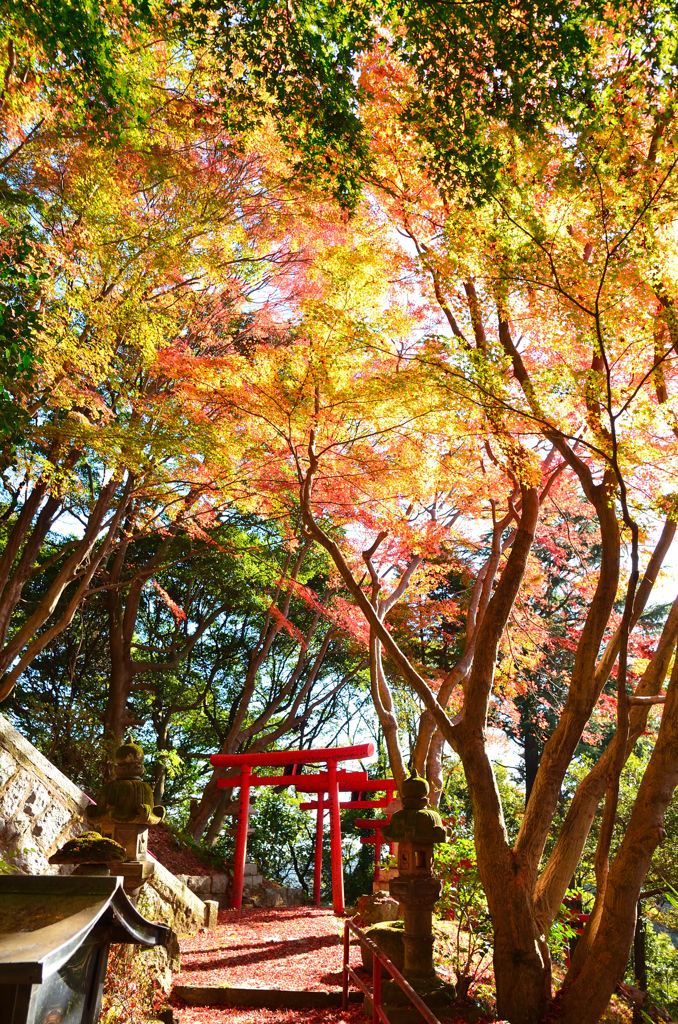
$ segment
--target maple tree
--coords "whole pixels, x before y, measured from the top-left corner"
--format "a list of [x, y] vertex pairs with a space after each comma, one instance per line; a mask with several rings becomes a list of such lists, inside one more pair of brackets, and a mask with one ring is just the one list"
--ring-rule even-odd
[[[534, 145], [495, 123], [493, 143], [512, 146], [513, 162], [493, 199], [477, 209], [438, 189], [417, 157], [419, 140], [403, 131], [401, 91], [408, 95], [408, 73], [381, 54], [374, 61], [372, 129], [375, 139], [374, 193], [389, 219], [411, 240], [415, 256], [389, 254], [389, 273], [374, 276], [374, 257], [355, 240], [321, 259], [326, 294], [302, 300], [296, 350], [262, 353], [249, 365], [226, 361], [227, 385], [221, 367], [194, 387], [206, 405], [222, 405], [226, 424], [238, 421], [257, 444], [245, 457], [249, 479], [267, 502], [277, 489], [297, 484], [307, 536], [327, 550], [365, 623], [351, 623], [377, 657], [376, 640], [429, 712], [429, 730], [414, 761], [422, 766], [446, 740], [461, 757], [473, 806], [477, 856], [494, 928], [494, 962], [499, 1014], [513, 1022], [536, 1022], [552, 1011], [571, 1022], [597, 1021], [625, 967], [633, 936], [638, 893], [661, 833], [660, 822], [677, 780], [674, 672], [662, 694], [677, 638], [674, 606], [654, 650], [631, 675], [629, 643], [675, 533], [672, 498], [676, 452], [670, 399], [675, 380], [672, 272], [675, 160], [666, 127], [673, 86], [665, 68], [645, 86], [630, 68], [625, 49], [609, 38], [599, 51], [597, 72], [607, 84], [579, 131], [557, 125]], [[540, 583], [532, 548], [552, 487], [580, 489], [600, 532], [600, 566], [585, 582], [586, 607], [561, 715], [546, 744], [515, 845], [508, 842], [487, 745], [487, 717], [495, 686], [498, 654], [511, 616], [526, 609], [524, 594]], [[476, 576], [460, 658], [444, 678], [430, 679], [388, 629], [378, 603], [384, 576], [393, 579], [393, 595], [416, 557], [435, 565], [436, 531], [422, 525], [442, 498], [446, 529], [460, 506], [467, 517], [493, 519], [492, 552]], [[593, 810], [605, 799], [596, 859], [597, 903], [553, 1010], [547, 936], [582, 852]], [[617, 730], [603, 754], [579, 787], [547, 863], [540, 864], [568, 765], [615, 666]], [[621, 770], [655, 703], [667, 705], [628, 828], [613, 861], [609, 862]], [[423, 313], [406, 327], [394, 280], [409, 260], [431, 307], [447, 327], [421, 336]], [[371, 570], [386, 532], [397, 546], [384, 552], [383, 571]], [[644, 115], [645, 88], [649, 91], [654, 116]], [[620, 586], [625, 597], [621, 617], [615, 607]], [[622, 565], [623, 544], [628, 548], [629, 572]], [[392, 714], [378, 685], [383, 712]], [[403, 770], [396, 750], [392, 769]]]
[[[341, 550], [317, 522], [312, 502], [318, 462], [315, 440], [310, 440], [304, 489], [307, 529], [333, 556], [372, 629], [432, 715], [441, 733], [461, 756], [473, 804], [478, 861], [495, 929], [494, 961], [499, 1013], [511, 1021], [537, 1021], [550, 1011], [550, 967], [545, 938], [580, 855], [594, 808], [606, 798], [596, 861], [597, 904], [571, 965], [557, 1011], [565, 1021], [597, 1021], [624, 969], [632, 940], [638, 893], [661, 832], [661, 818], [675, 786], [674, 677], [661, 694], [675, 645], [675, 609], [670, 613], [653, 657], [628, 694], [628, 635], [638, 620], [675, 531], [671, 512], [639, 583], [639, 541], [674, 488], [675, 440], [670, 399], [674, 377], [672, 276], [675, 157], [668, 127], [673, 93], [669, 40], [665, 49], [644, 51], [647, 79], [641, 84], [623, 46], [602, 47], [597, 70], [607, 87], [589, 100], [592, 112], [579, 127], [557, 128], [530, 147], [497, 123], [492, 140], [499, 147], [511, 140], [513, 162], [491, 202], [476, 211], [434, 187], [425, 172], [416, 170], [416, 142], [403, 133], [399, 88], [407, 89], [407, 76], [393, 65], [385, 75], [383, 58], [374, 64], [375, 132], [385, 171], [374, 179], [393, 220], [412, 241], [429, 294], [444, 316], [449, 333], [432, 338], [420, 357], [434, 387], [481, 410], [519, 490], [507, 511], [517, 530], [479, 631], [476, 652], [466, 671], [461, 713], [456, 719], [379, 622]], [[543, 473], [538, 461], [538, 437], [552, 445], [594, 509], [601, 537], [601, 565], [577, 647], [564, 710], [545, 748], [516, 844], [508, 844], [486, 747], [485, 728], [500, 640], [525, 579], [538, 519]], [[539, 865], [565, 771], [617, 658], [617, 732], [591, 774], [581, 784], [547, 864]], [[625, 759], [644, 728], [650, 706], [668, 704], [627, 831], [612, 864], [608, 864], [620, 773]], [[628, 581], [621, 579], [622, 530], [630, 551]], [[619, 585], [627, 586], [623, 616], [615, 622], [614, 607]], [[626, 39], [637, 39], [635, 23], [625, 22]]]
[[[71, 621], [98, 568], [116, 549], [144, 531], [199, 531], [214, 513], [210, 481], [228, 474], [227, 461], [210, 467], [210, 424], [187, 419], [173, 402], [173, 368], [168, 364], [156, 373], [156, 355], [171, 335], [180, 336], [195, 347], [246, 346], [275, 330], [266, 301], [246, 310], [249, 294], [273, 285], [301, 255], [288, 247], [283, 193], [277, 180], [264, 181], [262, 151], [236, 155], [218, 121], [195, 123], [192, 103], [184, 95], [158, 112], [152, 124], [156, 144], [148, 148], [145, 135], [130, 134], [124, 147], [97, 146], [90, 140], [65, 140], [54, 127], [23, 146], [3, 171], [9, 184], [31, 196], [38, 223], [42, 273], [38, 293], [40, 321], [35, 327], [36, 373], [12, 384], [12, 398], [22, 406], [25, 439], [3, 478], [8, 500], [4, 514], [6, 535], [0, 570], [3, 589], [1, 666], [7, 674], [2, 691], [5, 696], [31, 659]], [[65, 511], [84, 525], [51, 554], [48, 566], [35, 561], [41, 547]], [[54, 564], [59, 568], [29, 616], [24, 616], [20, 598], [29, 579]], [[158, 57], [157, 76], [179, 76], [182, 66]], [[55, 612], [67, 587], [70, 601]]]

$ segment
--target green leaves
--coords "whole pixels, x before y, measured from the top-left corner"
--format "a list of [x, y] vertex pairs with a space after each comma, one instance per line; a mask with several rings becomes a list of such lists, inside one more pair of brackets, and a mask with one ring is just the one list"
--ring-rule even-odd
[[570, 106], [572, 83], [584, 69], [590, 46], [584, 28], [586, 19], [597, 9], [598, 3], [576, 4], [566, 0], [521, 0], [517, 3], [493, 0], [471, 5], [455, 0], [429, 0], [420, 4], [396, 2], [388, 4], [392, 17], [400, 22], [401, 31], [394, 36], [393, 49], [414, 72], [416, 87], [403, 112], [403, 120], [421, 141], [423, 162], [444, 194], [461, 187], [475, 201], [496, 190], [500, 169], [511, 156], [510, 146], [501, 137], [504, 128], [530, 135]]
[[188, 8], [177, 7], [179, 22], [194, 43], [208, 46], [215, 60], [221, 113], [229, 129], [237, 133], [250, 131], [271, 115], [284, 142], [291, 148], [293, 176], [311, 185], [325, 184], [345, 208], [354, 208], [360, 189], [360, 177], [368, 161], [368, 147], [358, 110], [359, 92], [357, 76], [359, 55], [373, 44], [375, 6], [363, 0], [293, 0], [285, 5], [273, 0], [215, 3], [210, 0], [194, 0]]
[[29, 0], [19, 5], [9, 0], [0, 0], [0, 11], [4, 29], [1, 37], [8, 54], [8, 64], [5, 70], [5, 87], [13, 88], [12, 75], [22, 82], [38, 81], [62, 116], [98, 123], [114, 130], [121, 127], [125, 119], [142, 111], [138, 94], [140, 80], [128, 64], [131, 40], [137, 47], [156, 21], [156, 3], [152, 0], [133, 0], [123, 6], [104, 0]]
[[7, 231], [4, 245], [0, 245], [0, 372], [0, 434], [2, 438], [1, 458], [4, 464], [12, 457], [28, 423], [28, 415], [20, 399], [21, 394], [35, 374], [37, 361], [34, 348], [41, 318], [35, 306], [40, 282], [46, 275], [34, 270], [35, 256], [28, 228], [23, 228], [13, 236]]

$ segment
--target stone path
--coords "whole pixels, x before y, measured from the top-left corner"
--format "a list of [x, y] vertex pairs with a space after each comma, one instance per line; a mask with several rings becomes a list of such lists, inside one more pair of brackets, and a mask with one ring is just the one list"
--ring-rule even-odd
[[[340, 991], [341, 982], [343, 922], [335, 918], [331, 910], [323, 908], [281, 908], [245, 909], [240, 913], [226, 909], [220, 913], [218, 929], [182, 940], [182, 971], [174, 979], [176, 985], [197, 985]], [[338, 1008], [303, 1010], [236, 1007], [185, 1007], [175, 998], [175, 1015], [182, 1024], [208, 1024], [220, 1022], [231, 1024], [248, 1024], [261, 1021], [265, 1024], [337, 1024], [364, 1021], [361, 1006], [354, 1004], [345, 1012]], [[352, 962], [357, 966], [358, 953], [352, 952]]]

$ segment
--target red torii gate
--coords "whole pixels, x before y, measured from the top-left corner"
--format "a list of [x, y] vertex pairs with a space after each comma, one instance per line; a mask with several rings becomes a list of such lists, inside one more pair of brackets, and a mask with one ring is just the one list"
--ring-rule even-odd
[[[361, 836], [360, 840], [361, 844], [374, 845], [375, 849], [375, 882], [378, 883], [382, 880], [380, 876], [381, 864], [382, 834], [382, 828], [390, 822], [390, 815], [384, 818], [364, 819], [356, 819], [355, 824], [357, 828], [374, 830], [374, 836]], [[393, 850], [393, 843], [388, 843], [391, 854]]]
[[[374, 744], [367, 743], [341, 748], [329, 748], [317, 750], [275, 751], [265, 753], [225, 754], [214, 754], [209, 760], [214, 767], [240, 768], [240, 774], [219, 779], [217, 785], [221, 788], [240, 787], [232, 898], [231, 905], [233, 909], [241, 909], [247, 846], [251, 785], [291, 785], [309, 792], [316, 792], [323, 794], [327, 791], [329, 797], [333, 900], [334, 914], [343, 915], [345, 913], [339, 808], [339, 776], [353, 776], [351, 786], [360, 779], [359, 786], [364, 789], [370, 788], [362, 773], [337, 772], [338, 762], [372, 756], [374, 752]], [[252, 767], [269, 767], [324, 763], [328, 766], [326, 772], [308, 776], [252, 776]], [[320, 833], [322, 842], [322, 818], [320, 818]], [[319, 894], [319, 878], [316, 892]], [[316, 854], [316, 875], [318, 859]], [[342, 789], [345, 784], [342, 778]]]
[[[358, 797], [367, 792], [386, 792], [386, 798], [372, 801], [356, 800], [342, 801], [338, 804], [340, 809], [385, 807], [392, 801], [396, 786], [395, 780], [391, 779], [374, 780], [368, 779], [365, 772], [360, 773], [338, 772], [339, 790], [347, 792], [358, 792]], [[324, 800], [325, 787], [314, 781], [326, 777], [323, 775], [297, 776], [294, 784], [299, 792], [316, 792], [318, 797], [317, 802], [305, 802], [300, 804], [300, 810], [317, 810], [315, 858], [314, 873], [314, 903], [319, 906], [322, 859]], [[334, 862], [333, 864], [333, 893], [334, 891]], [[343, 873], [342, 875], [342, 895], [343, 893]]]

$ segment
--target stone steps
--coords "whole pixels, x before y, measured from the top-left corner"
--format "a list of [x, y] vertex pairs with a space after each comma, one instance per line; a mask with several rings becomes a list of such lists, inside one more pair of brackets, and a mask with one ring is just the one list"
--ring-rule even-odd
[[[174, 985], [173, 993], [191, 1006], [219, 1006], [226, 1005], [276, 1009], [281, 1008], [303, 1009], [308, 1008], [325, 1008], [341, 1006], [342, 991], [291, 989], [279, 989], [238, 986], [218, 986]], [[360, 1002], [363, 998], [362, 992], [351, 991], [348, 998], [352, 1002]]]

